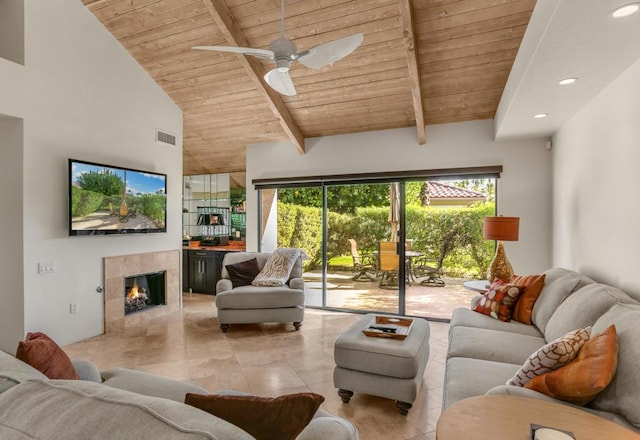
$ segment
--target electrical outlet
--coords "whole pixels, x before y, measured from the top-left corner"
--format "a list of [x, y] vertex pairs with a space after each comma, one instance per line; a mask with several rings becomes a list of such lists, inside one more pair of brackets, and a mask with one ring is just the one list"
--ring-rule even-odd
[[42, 274], [55, 273], [56, 271], [56, 265], [55, 261], [51, 262], [38, 263], [38, 274]]
[[70, 303], [70, 314], [76, 314], [78, 311], [78, 307], [77, 303]]

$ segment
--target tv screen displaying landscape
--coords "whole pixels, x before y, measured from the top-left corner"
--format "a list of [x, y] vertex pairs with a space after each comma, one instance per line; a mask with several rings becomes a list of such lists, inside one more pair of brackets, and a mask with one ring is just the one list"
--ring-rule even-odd
[[166, 174], [161, 174], [69, 159], [69, 235], [89, 235], [166, 232]]

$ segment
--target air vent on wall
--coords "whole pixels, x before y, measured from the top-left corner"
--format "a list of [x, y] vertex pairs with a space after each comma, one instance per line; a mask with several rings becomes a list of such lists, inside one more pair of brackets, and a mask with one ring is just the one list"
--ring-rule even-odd
[[176, 145], [176, 136], [165, 131], [158, 129], [156, 129], [156, 141], [162, 143], [174, 146]]

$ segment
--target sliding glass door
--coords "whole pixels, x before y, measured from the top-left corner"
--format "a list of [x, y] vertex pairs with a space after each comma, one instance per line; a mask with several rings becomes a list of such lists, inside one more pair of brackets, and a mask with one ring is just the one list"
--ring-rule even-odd
[[[483, 278], [493, 252], [493, 242], [482, 240], [482, 218], [495, 213], [495, 178], [471, 180], [435, 180], [413, 179], [382, 181], [350, 181], [304, 186], [299, 185], [268, 190], [262, 213], [263, 231], [269, 235], [267, 224], [276, 224], [275, 247], [301, 247], [308, 255], [304, 273], [307, 289], [307, 306], [339, 310], [413, 315], [448, 320], [454, 307], [467, 306], [474, 293], [463, 288], [463, 280]], [[273, 212], [264, 214], [265, 205], [272, 201]], [[263, 237], [262, 243], [270, 243], [269, 237]]]

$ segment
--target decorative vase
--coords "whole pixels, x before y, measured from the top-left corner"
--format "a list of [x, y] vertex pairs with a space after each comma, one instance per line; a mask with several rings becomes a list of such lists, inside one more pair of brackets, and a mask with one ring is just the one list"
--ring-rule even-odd
[[502, 241], [498, 241], [496, 252], [488, 270], [488, 276], [487, 278], [489, 282], [493, 282], [497, 278], [505, 282], [510, 282], [513, 275], [513, 269], [507, 258]]

